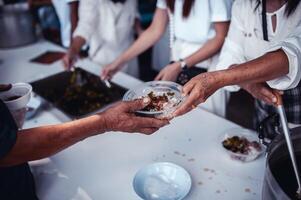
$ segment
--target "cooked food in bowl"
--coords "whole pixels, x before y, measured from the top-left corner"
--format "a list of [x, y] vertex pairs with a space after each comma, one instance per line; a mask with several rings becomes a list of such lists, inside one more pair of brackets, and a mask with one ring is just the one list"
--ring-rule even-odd
[[148, 106], [141, 110], [136, 112], [138, 115], [143, 116], [160, 118], [165, 117], [169, 117], [179, 106], [183, 102], [183, 98], [181, 94], [182, 88], [179, 84], [173, 82], [165, 81], [154, 81], [150, 82], [144, 83], [133, 89], [128, 91], [124, 96], [123, 101], [131, 101], [136, 99], [140, 99], [146, 97], [150, 98], [151, 101]]
[[152, 90], [147, 96], [150, 100], [150, 102], [148, 106], [143, 109], [143, 111], [147, 111], [154, 112], [163, 111], [165, 106], [169, 106], [167, 105], [172, 104], [172, 98], [174, 97], [175, 93], [173, 92], [169, 92], [161, 94], [155, 94]]

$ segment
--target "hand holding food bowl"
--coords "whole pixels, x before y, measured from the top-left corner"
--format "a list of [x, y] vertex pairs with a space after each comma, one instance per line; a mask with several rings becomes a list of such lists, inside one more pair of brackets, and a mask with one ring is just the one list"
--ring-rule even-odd
[[130, 101], [146, 97], [150, 98], [150, 104], [142, 110], [136, 112], [137, 115], [150, 117], [161, 118], [171, 118], [173, 113], [180, 105], [184, 99], [181, 94], [182, 90], [182, 86], [176, 83], [167, 81], [151, 81], [153, 82], [148, 82], [141, 85], [129, 91], [124, 95], [123, 100], [126, 101]]

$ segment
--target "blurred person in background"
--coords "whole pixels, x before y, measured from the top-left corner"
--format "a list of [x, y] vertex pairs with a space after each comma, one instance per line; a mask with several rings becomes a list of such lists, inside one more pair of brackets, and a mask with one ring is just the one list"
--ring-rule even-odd
[[[114, 60], [126, 49], [131, 45], [134, 40], [135, 29], [140, 34], [142, 30], [140, 26], [137, 1], [135, 0], [85, 0], [80, 2], [79, 9], [79, 19], [78, 24], [74, 32], [71, 45], [63, 60], [66, 69], [72, 68], [77, 58], [81, 48], [87, 43], [90, 45], [89, 53], [89, 57], [95, 62], [101, 65], [106, 65]], [[137, 60], [133, 59], [124, 69], [124, 71], [136, 77], [138, 76], [138, 67]]]
[[58, 16], [51, 0], [27, 0], [29, 7], [34, 18], [35, 28], [36, 26], [37, 33], [42, 35], [45, 39], [55, 43], [57, 44], [61, 44], [60, 33], [60, 23], [58, 17]]
[[[162, 70], [156, 78], [156, 80], [175, 81], [183, 85], [193, 77], [201, 73], [214, 70], [218, 55], [227, 34], [230, 18], [232, 0], [157, 0], [157, 8], [151, 25], [141, 36], [137, 41], [113, 62], [105, 67], [102, 73], [102, 79], [109, 79], [128, 62], [155, 44], [163, 35], [167, 27], [169, 21], [170, 31], [171, 63]], [[225, 116], [226, 94], [222, 91], [214, 97], [210, 99], [212, 100], [202, 107], [221, 116]]]
[[60, 30], [61, 42], [63, 46], [67, 48], [70, 46], [72, 35], [77, 25], [78, 19], [78, 10], [79, 0], [52, 0], [52, 2], [58, 16], [60, 24]]

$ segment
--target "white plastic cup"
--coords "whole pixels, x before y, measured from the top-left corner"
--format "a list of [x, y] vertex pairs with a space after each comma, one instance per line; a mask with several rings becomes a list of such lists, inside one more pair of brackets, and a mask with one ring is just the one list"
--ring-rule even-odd
[[[4, 92], [0, 92], [0, 99], [4, 102], [14, 118], [15, 121], [19, 129], [21, 129], [24, 123], [25, 116], [27, 111], [27, 105], [31, 97], [32, 90], [32, 86], [30, 84], [24, 83], [15, 83], [10, 90]], [[19, 96], [20, 97], [13, 100], [8, 100], [8, 99], [13, 97], [17, 97]]]

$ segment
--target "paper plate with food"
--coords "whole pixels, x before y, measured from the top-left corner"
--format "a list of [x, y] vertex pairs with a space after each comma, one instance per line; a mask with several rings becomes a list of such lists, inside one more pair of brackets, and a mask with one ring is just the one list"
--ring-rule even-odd
[[153, 81], [142, 84], [126, 93], [123, 98], [124, 101], [129, 101], [146, 97], [150, 98], [150, 103], [143, 110], [137, 111], [137, 114], [141, 116], [160, 118], [170, 117], [175, 110], [180, 106], [184, 99], [181, 94], [182, 86], [176, 83], [167, 81]]

